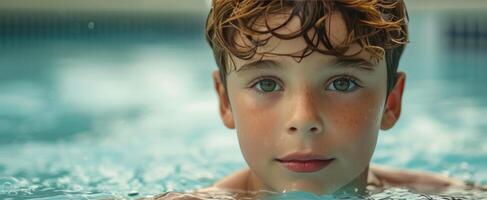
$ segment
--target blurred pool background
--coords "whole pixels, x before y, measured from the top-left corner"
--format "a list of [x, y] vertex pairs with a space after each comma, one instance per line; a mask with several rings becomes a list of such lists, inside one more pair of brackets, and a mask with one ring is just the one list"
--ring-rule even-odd
[[[168, 191], [181, 191], [208, 186], [216, 180], [246, 165], [239, 150], [234, 131], [224, 128], [217, 112], [217, 99], [212, 88], [211, 71], [216, 69], [212, 54], [203, 37], [204, 22], [209, 6], [209, 1], [198, 0], [168, 1], [144, 0], [140, 1], [118, 0], [103, 1], [3, 0], [0, 4], [0, 199], [52, 199], [87, 198], [92, 199], [108, 197], [133, 198], [157, 194]], [[407, 0], [410, 17], [410, 41], [399, 68], [407, 73], [406, 89], [401, 119], [393, 129], [381, 133], [373, 162], [403, 168], [434, 171], [461, 179], [487, 183], [487, 30], [487, 2], [480, 0], [457, 1], [451, 0]]]

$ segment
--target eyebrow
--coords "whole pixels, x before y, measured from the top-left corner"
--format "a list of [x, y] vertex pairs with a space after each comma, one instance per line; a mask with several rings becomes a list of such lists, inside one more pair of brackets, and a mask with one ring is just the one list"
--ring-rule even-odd
[[[374, 71], [373, 67], [376, 66], [371, 62], [367, 60], [360, 58], [337, 58], [331, 61], [329, 65], [334, 67], [338, 67], [355, 68], [364, 70], [369, 71]], [[258, 69], [280, 69], [281, 67], [278, 62], [277, 62], [273, 60], [269, 60], [259, 59], [261, 60], [256, 60], [245, 64], [240, 67], [237, 71], [237, 72], [242, 71]]]
[[262, 60], [258, 60], [247, 63], [241, 66], [237, 71], [242, 71], [256, 69], [264, 69], [262, 68], [269, 69], [277, 69], [282, 67], [275, 61], [271, 60], [266, 60], [260, 59]]
[[375, 65], [371, 62], [365, 59], [361, 58], [335, 58], [331, 63], [332, 66], [341, 67], [349, 67], [361, 69], [368, 71], [373, 71]]

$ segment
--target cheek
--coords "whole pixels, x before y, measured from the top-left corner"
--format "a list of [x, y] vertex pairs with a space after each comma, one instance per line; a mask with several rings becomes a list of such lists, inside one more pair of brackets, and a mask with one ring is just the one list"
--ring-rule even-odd
[[243, 154], [247, 161], [251, 161], [264, 153], [272, 152], [272, 147], [275, 135], [275, 131], [277, 123], [276, 120], [279, 115], [279, 108], [275, 105], [268, 103], [259, 102], [255, 97], [250, 97], [247, 95], [244, 94], [235, 96], [232, 107], [234, 112], [233, 114], [240, 145]]
[[330, 115], [333, 119], [332, 125], [339, 129], [345, 131], [344, 134], [348, 135], [352, 137], [358, 136], [362, 134], [368, 130], [378, 128], [378, 115], [380, 115], [379, 111], [380, 111], [378, 102], [369, 97], [361, 97], [359, 101], [355, 100], [352, 100], [335, 107], [335, 108], [331, 110], [334, 114]]
[[333, 139], [335, 148], [343, 150], [341, 151], [352, 156], [356, 155], [362, 158], [364, 157], [370, 157], [375, 147], [378, 132], [380, 125], [380, 121], [383, 103], [380, 92], [368, 91], [348, 99], [340, 99], [340, 101], [332, 102], [329, 111], [330, 121], [329, 126]]

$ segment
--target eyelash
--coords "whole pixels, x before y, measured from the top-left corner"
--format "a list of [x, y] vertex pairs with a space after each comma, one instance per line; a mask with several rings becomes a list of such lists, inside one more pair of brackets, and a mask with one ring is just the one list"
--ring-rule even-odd
[[343, 91], [333, 90], [331, 91], [336, 91], [340, 93], [347, 93], [355, 91], [358, 88], [363, 88], [363, 86], [362, 85], [357, 83], [359, 81], [353, 77], [349, 75], [340, 75], [332, 78], [332, 82], [331, 80], [327, 85], [326, 90], [327, 88], [327, 91], [329, 86], [333, 86], [333, 82], [337, 80], [344, 79], [350, 82], [354, 85], [352, 89], [349, 91]]
[[283, 87], [282, 84], [279, 83], [282, 81], [278, 80], [275, 80], [277, 79], [269, 76], [260, 76], [262, 77], [258, 77], [255, 81], [253, 81], [249, 88], [254, 89], [258, 94], [263, 95], [270, 95], [268, 94], [275, 92], [267, 92], [261, 91], [257, 89], [256, 88], [257, 84], [261, 83], [264, 80], [271, 80], [276, 82], [278, 88], [279, 87], [280, 89], [278, 91], [282, 90]]
[[[358, 88], [363, 88], [363, 86], [362, 85], [357, 83], [357, 79], [349, 75], [340, 75], [332, 78], [330, 82], [326, 84], [326, 90], [337, 91], [335, 92], [343, 93], [347, 93], [355, 91]], [[258, 94], [263, 95], [268, 95], [271, 93], [277, 92], [276, 91], [268, 92], [261, 91], [255, 87], [264, 80], [271, 80], [275, 82], [279, 88], [277, 91], [281, 91], [283, 87], [280, 80], [276, 80], [276, 78], [268, 76], [260, 76], [262, 77], [258, 77], [255, 81], [253, 81], [249, 88], [254, 89]], [[352, 89], [349, 91], [340, 91], [336, 90], [328, 89], [329, 86], [333, 86], [333, 82], [340, 79], [344, 79], [350, 82], [354, 85]]]

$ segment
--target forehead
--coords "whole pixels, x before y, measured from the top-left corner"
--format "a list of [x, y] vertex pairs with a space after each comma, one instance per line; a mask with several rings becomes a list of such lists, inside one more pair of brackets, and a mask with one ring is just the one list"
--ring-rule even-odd
[[[244, 60], [230, 54], [233, 63], [228, 63], [234, 66], [237, 71], [243, 66], [250, 63], [254, 63], [262, 59], [274, 59], [278, 60], [282, 57], [300, 57], [308, 46], [308, 44], [302, 36], [297, 37], [290, 39], [281, 39], [274, 36], [271, 33], [252, 35], [253, 38], [259, 41], [268, 39], [265, 45], [257, 47], [256, 53], [252, 58]], [[295, 16], [290, 17], [290, 10], [285, 10], [281, 13], [269, 15], [267, 18], [263, 17], [259, 17], [255, 22], [253, 28], [259, 31], [269, 31], [268, 25], [271, 29], [276, 28], [275, 33], [282, 35], [288, 35], [298, 32], [303, 28], [299, 17]], [[343, 18], [341, 13], [337, 11], [333, 11], [324, 21], [326, 25], [326, 35], [331, 45], [336, 46], [344, 45], [347, 40], [348, 34], [346, 22]], [[366, 51], [361, 51], [362, 47], [357, 43], [347, 45], [349, 48], [345, 55], [354, 55], [350, 60], [361, 60], [369, 64], [373, 63], [370, 53]], [[319, 59], [313, 59], [325, 63], [330, 63], [337, 60], [336, 56], [321, 54], [315, 50], [310, 56]], [[237, 47], [242, 46], [251, 46], [253, 42], [240, 33], [236, 33], [234, 37]], [[315, 30], [311, 29], [306, 33], [311, 39], [315, 34]], [[323, 44], [316, 39], [319, 49], [328, 50]]]

